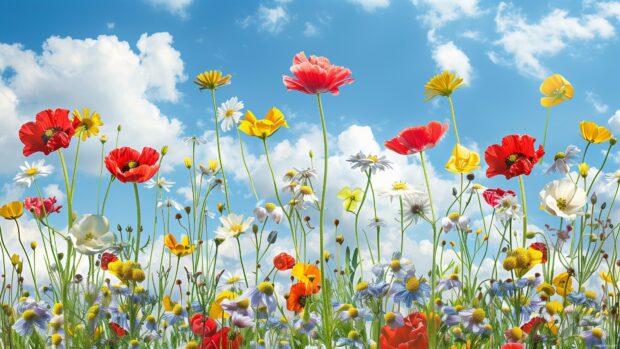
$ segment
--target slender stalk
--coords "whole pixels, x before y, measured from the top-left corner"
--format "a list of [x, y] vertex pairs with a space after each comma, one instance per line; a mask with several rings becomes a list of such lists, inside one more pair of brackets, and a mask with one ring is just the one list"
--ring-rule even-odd
[[450, 105], [451, 110], [451, 114], [453, 126], [455, 131], [457, 142], [459, 144], [461, 143], [458, 131], [455, 115], [455, 112], [453, 102], [451, 98], [451, 96], [449, 96], [447, 97]]
[[249, 288], [249, 285], [246, 272], [245, 269], [243, 259], [243, 255], [239, 238], [239, 237], [237, 234], [236, 239], [238, 250], [239, 256], [245, 283], [247, 289], [248, 286]]
[[[546, 149], [547, 132], [550, 116], [550, 112], [551, 108], [547, 108], [547, 112], [546, 117], [544, 130], [543, 137], [543, 141], [542, 146], [543, 144], [543, 149]], [[543, 157], [542, 156], [539, 160], [539, 163], [542, 162]]]
[[521, 195], [523, 210], [523, 235], [522, 240], [523, 246], [524, 248], [526, 244], [527, 232], [527, 212], [526, 201], [524, 184], [522, 175], [520, 175], [519, 178], [520, 187]]
[[240, 150], [242, 158], [243, 163], [253, 192], [256, 199], [258, 202], [258, 197], [253, 180], [246, 161], [244, 151], [243, 144], [240, 132], [238, 128], [237, 129], [237, 133], [239, 141]]
[[136, 203], [137, 223], [136, 229], [137, 233], [134, 259], [137, 263], [138, 259], [142, 229], [141, 228], [141, 209], [140, 204], [139, 193], [137, 183], [133, 183], [135, 198]]
[[99, 175], [97, 191], [97, 204], [96, 202], [97, 209], [97, 213], [99, 213], [100, 209], [100, 191], [102, 182], [102, 178], [104, 159], [104, 153], [105, 143], [101, 141], [101, 158]]
[[217, 147], [218, 157], [222, 174], [223, 184], [225, 192], [226, 204], [226, 208], [228, 212], [231, 212], [230, 200], [229, 199], [227, 180], [226, 178], [224, 166], [222, 159], [220, 143], [219, 128], [219, 121], [217, 115], [217, 106], [215, 96], [215, 89], [212, 89], [212, 99], [214, 111], [215, 127]]

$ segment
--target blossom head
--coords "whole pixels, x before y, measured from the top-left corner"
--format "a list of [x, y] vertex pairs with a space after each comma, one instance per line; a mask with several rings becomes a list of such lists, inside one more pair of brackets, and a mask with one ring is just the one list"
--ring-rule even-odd
[[437, 96], [443, 96], [448, 97], [457, 89], [464, 85], [463, 78], [457, 77], [455, 73], [452, 73], [448, 71], [443, 71], [443, 72], [433, 77], [426, 83], [425, 87], [426, 91], [424, 93], [427, 97], [424, 101], [428, 101], [432, 99]]
[[590, 143], [594, 143], [596, 144], [605, 142], [611, 139], [612, 135], [610, 131], [605, 127], [589, 121], [580, 121], [580, 132], [583, 139]]
[[93, 111], [92, 114], [89, 108], [83, 108], [81, 112], [76, 108], [72, 113], [73, 119], [72, 124], [75, 130], [75, 135], [80, 137], [82, 141], [84, 141], [92, 136], [97, 136], [99, 133], [99, 126], [102, 126], [101, 117], [97, 112]]
[[543, 82], [540, 86], [540, 92], [544, 95], [541, 99], [540, 102], [543, 107], [553, 107], [565, 101], [573, 98], [574, 90], [573, 86], [560, 74], [554, 74], [543, 81]]
[[510, 135], [503, 138], [501, 144], [494, 144], [488, 147], [485, 152], [485, 159], [489, 167], [486, 172], [487, 177], [491, 178], [497, 175], [503, 175], [508, 179], [521, 175], [528, 175], [532, 172], [533, 167], [545, 153], [541, 144], [537, 150], [534, 148], [535, 138], [528, 135]]
[[27, 210], [33, 213], [36, 218], [41, 220], [46, 217], [50, 214], [59, 212], [62, 206], [55, 206], [57, 201], [55, 197], [51, 197], [43, 199], [39, 197], [32, 197], [24, 199], [24, 205]]
[[14, 201], [6, 204], [0, 207], [0, 216], [8, 220], [15, 220], [19, 218], [23, 215], [23, 211], [24, 205], [21, 201]]
[[338, 192], [337, 197], [343, 201], [343, 207], [345, 211], [354, 212], [361, 201], [363, 196], [363, 192], [361, 188], [350, 189], [348, 186], [343, 188]]
[[170, 252], [178, 257], [182, 257], [190, 254], [194, 252], [195, 245], [190, 243], [188, 235], [183, 235], [181, 242], [178, 242], [175, 237], [171, 234], [167, 234], [164, 239], [165, 246], [169, 249]]
[[318, 94], [328, 92], [338, 96], [340, 86], [352, 83], [351, 72], [348, 68], [334, 65], [325, 57], [319, 56], [313, 56], [307, 57], [304, 52], [299, 52], [293, 59], [293, 63], [290, 70], [295, 77], [283, 76], [283, 82], [288, 90], [294, 90], [309, 94]]
[[225, 75], [220, 71], [213, 70], [209, 71], [206, 71], [198, 75], [194, 83], [200, 86], [200, 90], [208, 89], [215, 90], [220, 87], [227, 85], [231, 83], [231, 75]]
[[448, 124], [436, 121], [432, 121], [427, 125], [407, 128], [401, 131], [398, 136], [384, 143], [387, 148], [401, 155], [408, 155], [415, 154], [428, 149], [434, 148], [448, 130]]
[[38, 113], [34, 122], [28, 122], [22, 125], [19, 131], [19, 138], [24, 145], [23, 152], [23, 156], [29, 156], [37, 152], [41, 152], [46, 155], [61, 148], [68, 148], [71, 138], [74, 134], [75, 130], [68, 116], [69, 110], [60, 108], [55, 110], [48, 109]]
[[159, 154], [155, 149], [148, 147], [144, 147], [141, 153], [131, 147], [121, 147], [111, 151], [105, 159], [105, 163], [107, 170], [122, 183], [141, 183], [145, 182], [154, 176], [159, 169]]
[[444, 167], [449, 171], [458, 174], [469, 173], [476, 169], [480, 167], [479, 165], [480, 161], [480, 157], [478, 153], [470, 150], [460, 144], [456, 144], [453, 149], [452, 155]]
[[87, 255], [93, 255], [102, 252], [112, 246], [115, 240], [114, 234], [109, 231], [109, 222], [107, 218], [103, 216], [90, 214], [86, 214], [77, 218], [69, 232], [69, 236], [71, 239], [76, 250], [81, 253]]
[[293, 268], [295, 264], [295, 258], [292, 256], [284, 252], [282, 252], [274, 257], [273, 262], [275, 268], [281, 271], [289, 270]]
[[283, 126], [288, 128], [288, 126], [283, 113], [278, 108], [272, 107], [267, 113], [265, 119], [257, 119], [253, 113], [247, 109], [244, 118], [244, 119], [240, 121], [239, 130], [247, 134], [247, 135], [265, 139], [270, 137], [274, 134]]

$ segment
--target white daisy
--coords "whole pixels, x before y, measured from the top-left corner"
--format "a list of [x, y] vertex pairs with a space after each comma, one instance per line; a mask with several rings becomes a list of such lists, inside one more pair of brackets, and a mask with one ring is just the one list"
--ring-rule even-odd
[[150, 179], [146, 182], [145, 183], [146, 188], [151, 189], [157, 186], [157, 187], [166, 191], [166, 192], [170, 192], [170, 188], [176, 183], [172, 181], [168, 181], [165, 177], [160, 177], [160, 178], [156, 180]]
[[429, 216], [431, 212], [430, 207], [430, 202], [428, 196], [424, 194], [420, 193], [414, 193], [405, 196], [403, 200], [404, 212], [404, 218], [407, 220], [413, 220], [416, 224], [421, 216], [423, 218]]
[[25, 166], [20, 166], [21, 172], [14, 177], [14, 181], [19, 184], [28, 187], [30, 187], [34, 181], [35, 177], [39, 176], [43, 177], [51, 174], [53, 170], [53, 166], [49, 165], [45, 165], [45, 160], [41, 159], [33, 162], [31, 164], [25, 161]]
[[249, 229], [254, 219], [253, 217], [249, 217], [244, 220], [244, 215], [237, 215], [231, 212], [228, 216], [224, 216], [220, 217], [221, 226], [217, 228], [216, 233], [219, 237], [223, 238], [236, 237], [244, 232]]
[[402, 181], [397, 181], [399, 182], [394, 182], [390, 188], [384, 189], [380, 192], [380, 195], [389, 197], [390, 201], [396, 198], [403, 198], [408, 195], [415, 194], [419, 194], [421, 193], [406, 182]]
[[183, 206], [178, 202], [172, 199], [168, 198], [169, 199], [158, 201], [157, 207], [159, 208], [166, 207], [168, 208], [173, 207], [178, 211], [179, 211], [183, 210]]
[[318, 200], [313, 190], [310, 186], [299, 186], [296, 194], [296, 198], [303, 202], [307, 202], [312, 203], [319, 201]]
[[221, 129], [226, 132], [230, 130], [233, 126], [238, 123], [242, 115], [243, 115], [241, 111], [244, 107], [244, 103], [241, 101], [239, 101], [237, 97], [233, 97], [228, 100], [222, 103], [220, 107], [217, 108], [218, 120], [221, 124]]

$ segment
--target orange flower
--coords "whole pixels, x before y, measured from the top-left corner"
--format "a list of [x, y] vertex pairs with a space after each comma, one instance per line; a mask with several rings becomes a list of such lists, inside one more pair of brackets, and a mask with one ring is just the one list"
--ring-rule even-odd
[[289, 295], [286, 300], [287, 302], [287, 309], [294, 312], [299, 313], [303, 312], [306, 304], [307, 298], [311, 296], [313, 293], [311, 288], [308, 288], [306, 284], [300, 281], [299, 283], [292, 285], [289, 292]]
[[298, 279], [300, 283], [304, 283], [313, 293], [317, 293], [320, 289], [320, 284], [321, 280], [320, 271], [315, 265], [302, 263], [298, 263], [293, 267], [292, 271], [292, 275]]

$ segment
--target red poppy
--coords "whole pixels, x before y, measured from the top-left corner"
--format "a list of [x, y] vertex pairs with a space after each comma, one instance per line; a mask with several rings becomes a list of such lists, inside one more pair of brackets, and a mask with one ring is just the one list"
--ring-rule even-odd
[[380, 343], [379, 347], [383, 349], [428, 349], [428, 339], [426, 325], [426, 320], [424, 316], [418, 312], [414, 312], [404, 319], [404, 325], [400, 327], [392, 329], [390, 326], [384, 326], [381, 330]]
[[217, 323], [212, 319], [202, 314], [194, 314], [190, 319], [190, 325], [192, 332], [196, 335], [203, 337], [208, 337], [212, 335], [216, 332], [217, 328]]
[[114, 322], [109, 322], [109, 326], [114, 332], [117, 336], [122, 338], [123, 337], [127, 334], [127, 330], [126, 330], [121, 326]]
[[61, 148], [67, 148], [74, 133], [74, 128], [68, 116], [70, 110], [58, 108], [54, 111], [50, 109], [39, 112], [36, 116], [36, 122], [28, 122], [22, 125], [19, 131], [19, 138], [24, 145], [23, 152], [24, 157], [37, 152], [42, 152], [46, 155]]
[[108, 252], [104, 252], [101, 257], [100, 262], [100, 268], [103, 270], [108, 270], [108, 264], [110, 263], [118, 260], [118, 258], [117, 256], [113, 254]]
[[299, 313], [303, 312], [308, 297], [309, 297], [313, 294], [313, 290], [304, 283], [300, 282], [291, 286], [288, 297], [286, 299], [287, 305], [287, 309], [294, 312]]
[[39, 197], [32, 197], [24, 199], [24, 206], [27, 210], [31, 212], [39, 219], [43, 219], [48, 215], [52, 213], [58, 213], [63, 206], [55, 206], [57, 201], [55, 197], [51, 197], [43, 199]]
[[288, 90], [295, 90], [310, 94], [318, 94], [326, 92], [330, 92], [334, 95], [339, 94], [339, 87], [343, 85], [352, 83], [354, 79], [350, 77], [352, 72], [347, 68], [331, 64], [327, 58], [312, 55], [308, 59], [303, 51], [294, 56], [293, 63], [290, 70], [296, 77], [283, 76], [283, 82]]
[[129, 147], [121, 147], [111, 151], [105, 159], [105, 164], [108, 171], [118, 179], [121, 183], [132, 182], [136, 182], [141, 183], [147, 181], [156, 174], [159, 168], [158, 160], [160, 155], [155, 149], [148, 147], [144, 147], [141, 153], [134, 149]]
[[501, 349], [524, 349], [524, 348], [523, 344], [519, 343], [508, 343], [503, 345], [502, 345]]
[[507, 195], [516, 196], [515, 192], [511, 190], [504, 190], [500, 188], [495, 188], [497, 189], [487, 189], [483, 192], [483, 196], [485, 200], [490, 206], [495, 207], [497, 206], [500, 199]]
[[536, 139], [528, 135], [510, 135], [503, 138], [501, 144], [494, 144], [488, 147], [485, 152], [485, 159], [489, 167], [485, 175], [490, 178], [497, 175], [503, 175], [508, 179], [521, 175], [529, 175], [533, 167], [537, 162], [545, 153], [541, 144], [536, 151], [534, 145]]
[[230, 334], [231, 329], [228, 327], [222, 327], [219, 331], [215, 332], [212, 336], [204, 337], [200, 349], [238, 349], [242, 342], [243, 342], [243, 338], [237, 332], [233, 335]]
[[437, 121], [433, 121], [425, 126], [418, 126], [406, 128], [399, 133], [398, 136], [390, 140], [385, 143], [385, 147], [401, 155], [409, 155], [418, 153], [425, 150], [433, 148], [438, 143], [448, 130], [448, 123], [443, 124]]
[[531, 318], [528, 322], [521, 326], [521, 328], [525, 333], [530, 334], [534, 329], [540, 325], [545, 323], [546, 321], [545, 319], [539, 316], [537, 317]]
[[530, 248], [540, 251], [543, 254], [542, 259], [542, 263], [546, 263], [547, 262], [548, 252], [546, 244], [542, 242], [535, 242], [537, 243], [532, 243], [530, 246]]
[[293, 268], [295, 264], [295, 258], [290, 255], [284, 252], [282, 252], [274, 257], [273, 262], [275, 268], [281, 271], [289, 270]]

